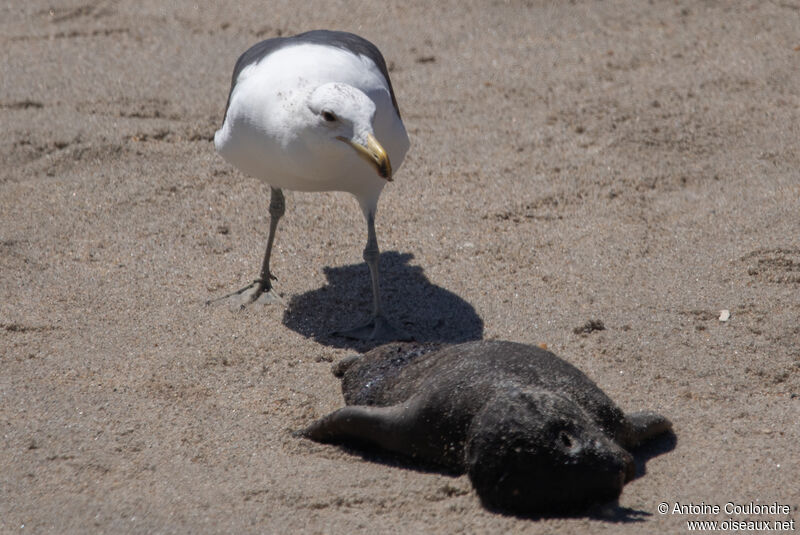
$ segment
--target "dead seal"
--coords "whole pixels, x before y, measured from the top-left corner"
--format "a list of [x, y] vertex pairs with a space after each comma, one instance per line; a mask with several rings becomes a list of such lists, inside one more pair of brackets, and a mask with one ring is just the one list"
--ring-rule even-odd
[[653, 412], [623, 413], [587, 375], [550, 352], [534, 346], [504, 341], [476, 341], [450, 346], [426, 346], [398, 343], [381, 346], [364, 354], [346, 358], [334, 367], [334, 374], [341, 378], [346, 406], [322, 418], [298, 434], [323, 443], [367, 443], [429, 465], [437, 465], [454, 472], [467, 473], [484, 505], [491, 509], [523, 514], [574, 512], [593, 503], [617, 500], [625, 483], [633, 478], [636, 466], [628, 450], [672, 428], [669, 420]]

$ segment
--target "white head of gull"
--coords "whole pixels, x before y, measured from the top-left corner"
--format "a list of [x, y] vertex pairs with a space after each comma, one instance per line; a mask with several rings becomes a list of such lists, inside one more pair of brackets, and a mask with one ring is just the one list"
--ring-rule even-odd
[[409, 140], [402, 122], [384, 58], [372, 43], [354, 34], [323, 30], [316, 30], [291, 37], [269, 39], [256, 44], [241, 55], [235, 65], [223, 124], [214, 139], [217, 151], [230, 163], [246, 174], [264, 181], [271, 186], [270, 226], [266, 250], [259, 278], [245, 288], [216, 300], [232, 300], [240, 307], [280, 300], [273, 288], [269, 264], [278, 221], [285, 211], [284, 189], [303, 191], [344, 191], [353, 194], [358, 201], [367, 223], [367, 241], [363, 256], [369, 268], [373, 293], [373, 312], [371, 320], [365, 325], [337, 333], [352, 338], [386, 341], [403, 337], [385, 318], [381, 305], [378, 271], [379, 252], [374, 221], [380, 193], [402, 162], [409, 147]]

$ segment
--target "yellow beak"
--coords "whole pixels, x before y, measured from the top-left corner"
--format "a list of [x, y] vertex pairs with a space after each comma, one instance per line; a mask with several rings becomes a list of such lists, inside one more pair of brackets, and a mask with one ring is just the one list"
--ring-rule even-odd
[[388, 181], [392, 181], [392, 169], [388, 155], [385, 150], [372, 134], [368, 134], [366, 147], [342, 136], [336, 138], [350, 145], [358, 154], [361, 157], [375, 167], [379, 175]]

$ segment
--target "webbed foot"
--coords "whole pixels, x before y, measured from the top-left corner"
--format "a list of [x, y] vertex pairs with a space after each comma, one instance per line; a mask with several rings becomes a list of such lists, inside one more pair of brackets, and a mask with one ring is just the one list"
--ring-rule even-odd
[[351, 329], [340, 331], [335, 331], [332, 335], [358, 340], [377, 342], [406, 341], [413, 341], [413, 337], [406, 332], [394, 326], [382, 315], [375, 316], [365, 324]]
[[218, 298], [206, 301], [206, 305], [214, 304], [223, 301], [227, 302], [232, 310], [241, 310], [255, 304], [264, 305], [280, 304], [286, 306], [284, 300], [279, 296], [270, 283], [264, 281], [260, 279], [254, 281], [249, 285], [239, 290]]

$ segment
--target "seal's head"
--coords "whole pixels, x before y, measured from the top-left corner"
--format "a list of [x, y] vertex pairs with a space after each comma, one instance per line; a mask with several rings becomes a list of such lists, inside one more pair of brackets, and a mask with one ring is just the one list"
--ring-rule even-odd
[[633, 477], [634, 465], [632, 456], [607, 436], [577, 404], [564, 396], [540, 389], [511, 383], [499, 388], [474, 419], [468, 433], [466, 459], [469, 476], [482, 501], [488, 508], [520, 514], [533, 514], [546, 511], [568, 513], [592, 503], [615, 500], [620, 494], [624, 484]]

